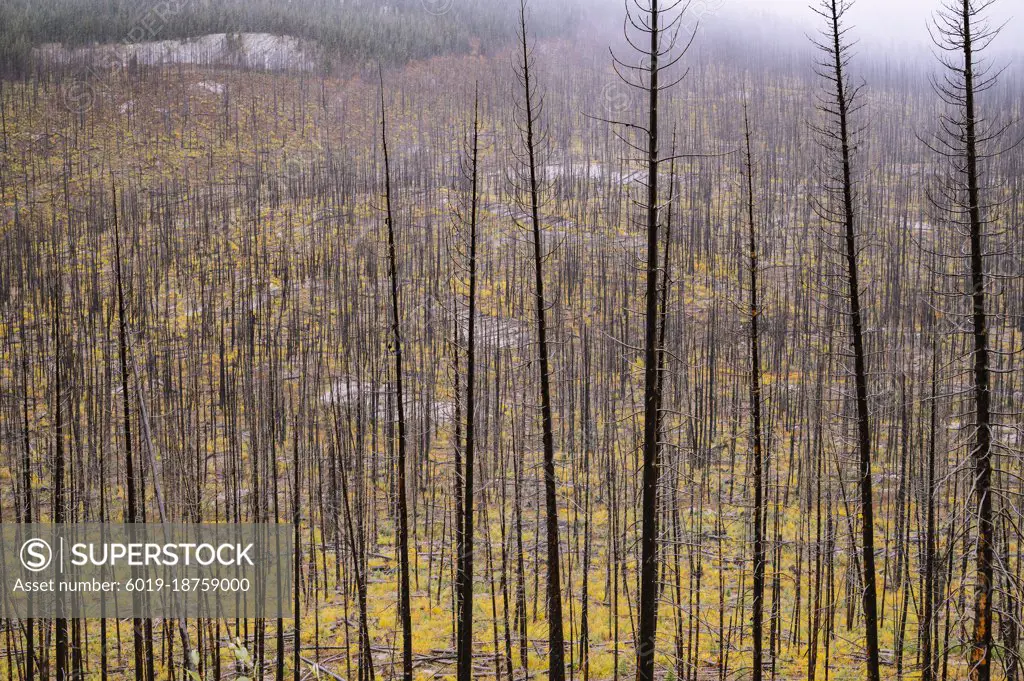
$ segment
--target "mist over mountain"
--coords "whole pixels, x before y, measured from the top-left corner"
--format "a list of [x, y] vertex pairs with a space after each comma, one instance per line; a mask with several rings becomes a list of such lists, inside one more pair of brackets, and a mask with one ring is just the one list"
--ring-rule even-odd
[[[30, 66], [32, 49], [48, 42], [74, 47], [99, 43], [128, 43], [195, 38], [210, 34], [261, 33], [313, 40], [323, 49], [323, 68], [366, 61], [396, 63], [433, 56], [500, 49], [515, 39], [517, 3], [492, 0], [223, 0], [4, 0], [0, 5], [0, 67], [8, 72], [23, 71]], [[713, 39], [695, 42], [695, 50], [722, 53], [726, 47], [732, 59], [742, 59], [741, 53], [804, 51], [817, 31], [818, 17], [805, 0], [691, 0], [682, 15], [679, 34], [687, 36], [700, 27]], [[846, 21], [857, 44], [855, 49], [870, 60], [932, 58], [933, 47], [928, 30], [938, 3], [927, 0], [888, 3], [883, 0], [858, 0], [847, 13]], [[538, 39], [565, 38], [582, 50], [604, 50], [609, 45], [621, 45], [626, 3], [619, 0], [566, 0], [558, 2], [531, 2], [529, 11]], [[1007, 3], [998, 3], [991, 13], [990, 25], [1003, 27], [989, 54], [1004, 61], [1019, 61], [1020, 46], [1024, 44], [1024, 26]]]

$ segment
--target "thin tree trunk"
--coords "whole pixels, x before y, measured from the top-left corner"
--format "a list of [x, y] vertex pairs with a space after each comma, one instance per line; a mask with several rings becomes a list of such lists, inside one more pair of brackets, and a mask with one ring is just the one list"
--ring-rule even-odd
[[991, 659], [993, 615], [992, 610], [994, 563], [994, 533], [991, 482], [992, 475], [991, 384], [982, 236], [983, 220], [981, 213], [977, 123], [975, 107], [974, 60], [972, 37], [972, 21], [974, 14], [971, 0], [962, 0], [962, 35], [965, 118], [963, 123], [965, 139], [968, 211], [970, 223], [970, 273], [972, 292], [973, 372], [975, 411], [975, 439], [973, 448], [975, 505], [978, 509], [978, 539], [976, 545], [976, 573], [973, 634], [970, 681], [988, 681], [991, 677]]
[[462, 553], [459, 557], [458, 585], [461, 607], [457, 657], [457, 681], [471, 681], [473, 658], [473, 537], [474, 495], [475, 401], [475, 347], [477, 264], [477, 196], [479, 133], [479, 98], [477, 94], [474, 101], [474, 114], [471, 164], [472, 168], [469, 227], [469, 282], [466, 399], [466, 424], [464, 488], [465, 500], [463, 505]]
[[848, 290], [847, 294], [850, 343], [853, 354], [861, 516], [863, 586], [862, 603], [864, 613], [867, 674], [868, 681], [880, 681], [874, 543], [874, 515], [871, 471], [872, 445], [869, 415], [867, 358], [863, 335], [863, 314], [860, 296], [856, 215], [853, 194], [851, 129], [849, 120], [850, 102], [845, 71], [846, 63], [842, 15], [849, 6], [842, 0], [828, 0], [825, 15], [829, 23], [830, 56], [832, 60], [830, 80], [834, 90], [835, 107], [834, 112], [838, 129], [833, 133], [839, 145], [839, 160], [841, 164], [842, 198], [841, 220], [843, 229], [844, 253]]
[[935, 633], [936, 559], [936, 512], [937, 494], [936, 487], [937, 411], [937, 384], [938, 350], [937, 344], [932, 345], [932, 371], [930, 396], [929, 441], [927, 456], [927, 478], [925, 488], [927, 496], [926, 523], [926, 538], [924, 562], [925, 577], [924, 581], [922, 629], [922, 681], [936, 681], [938, 674], [938, 657], [934, 651], [933, 631]]
[[659, 458], [660, 450], [661, 384], [659, 376], [658, 319], [658, 194], [659, 146], [658, 129], [660, 33], [658, 0], [651, 0], [647, 30], [650, 38], [647, 139], [646, 157], [647, 167], [646, 229], [647, 233], [644, 365], [644, 428], [643, 451], [641, 553], [640, 565], [639, 634], [637, 649], [637, 677], [639, 681], [654, 681], [654, 658], [657, 634], [658, 566], [657, 562]]
[[520, 74], [524, 91], [523, 132], [527, 155], [535, 289], [534, 294], [538, 341], [538, 354], [541, 390], [542, 434], [544, 458], [543, 467], [546, 522], [547, 593], [546, 600], [549, 631], [549, 681], [564, 681], [565, 672], [560, 570], [560, 558], [556, 488], [557, 484], [554, 457], [554, 442], [549, 360], [548, 335], [544, 286], [542, 240], [539, 206], [540, 199], [535, 128], [538, 113], [535, 108], [535, 86], [531, 80], [531, 62], [528, 43], [525, 0], [520, 1]]
[[752, 618], [753, 662], [753, 681], [761, 681], [763, 673], [763, 617], [765, 572], [764, 525], [764, 479], [762, 445], [762, 408], [761, 404], [762, 374], [760, 351], [759, 318], [761, 312], [758, 297], [758, 250], [754, 211], [753, 174], [750, 125], [745, 105], [744, 116], [746, 151], [746, 178], [748, 195], [747, 208], [748, 215], [749, 279], [750, 348], [751, 374], [749, 386], [751, 417], [751, 432], [754, 486], [753, 592]]
[[[55, 461], [53, 477], [53, 520], [58, 525], [66, 523], [65, 481], [64, 388], [63, 382], [64, 366], [64, 330], [62, 326], [63, 290], [63, 276], [60, 270], [61, 264], [57, 248], [57, 236], [53, 235], [53, 265], [56, 276], [55, 288], [52, 299], [53, 309], [52, 329], [55, 352], [54, 370], [55, 378], [54, 397]], [[67, 606], [67, 595], [57, 593], [56, 604], [58, 616], [55, 620], [56, 681], [68, 681], [69, 646], [68, 635], [68, 620], [63, 615]]]
[[[112, 188], [114, 225], [116, 293], [118, 310], [118, 336], [124, 430], [126, 483], [126, 523], [139, 523], [135, 468], [133, 454], [127, 348], [127, 323], [126, 319], [117, 198], [116, 189]], [[143, 681], [146, 664], [146, 653], [143, 622], [137, 615], [142, 604], [139, 591], [133, 591], [132, 596], [133, 619], [134, 669], [136, 681]]]
[[407, 440], [403, 383], [403, 362], [396, 246], [387, 136], [386, 107], [384, 99], [382, 72], [380, 78], [381, 110], [381, 129], [384, 166], [386, 212], [386, 223], [388, 239], [388, 261], [391, 297], [397, 416], [397, 475], [396, 484], [398, 488], [397, 531], [399, 570], [399, 615], [403, 635], [402, 658], [403, 681], [413, 681], [411, 606], [410, 601], [408, 511], [406, 469]]

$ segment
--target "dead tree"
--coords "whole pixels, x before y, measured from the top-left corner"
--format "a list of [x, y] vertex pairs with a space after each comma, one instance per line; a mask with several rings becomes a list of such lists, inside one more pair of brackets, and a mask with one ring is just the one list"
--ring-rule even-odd
[[477, 273], [477, 195], [479, 144], [479, 95], [475, 99], [472, 137], [468, 226], [468, 254], [467, 263], [469, 286], [468, 294], [466, 400], [465, 471], [462, 477], [465, 497], [462, 507], [462, 545], [457, 576], [460, 605], [457, 657], [457, 681], [470, 681], [472, 677], [473, 651], [473, 547], [475, 414], [475, 361]]
[[387, 115], [381, 72], [380, 77], [381, 133], [384, 164], [385, 199], [388, 259], [388, 270], [390, 283], [397, 419], [397, 532], [399, 568], [399, 616], [401, 623], [403, 639], [402, 658], [404, 681], [412, 681], [412, 637], [409, 572], [408, 521], [406, 467], [407, 438], [403, 383], [403, 367], [402, 342], [396, 246], [389, 157], [387, 139]]
[[[52, 293], [52, 337], [54, 344], [54, 424], [55, 434], [53, 486], [53, 522], [60, 525], [66, 522], [65, 483], [66, 479], [64, 407], [65, 392], [64, 383], [65, 342], [62, 315], [64, 300], [62, 265], [58, 245], [58, 234], [53, 234], [52, 239], [53, 248], [52, 252], [55, 283]], [[68, 620], [64, 615], [68, 604], [66, 595], [58, 593], [56, 599], [57, 617], [54, 622], [55, 626], [56, 681], [69, 681], [69, 657]]]
[[542, 106], [532, 74], [533, 59], [529, 43], [526, 20], [526, 0], [520, 0], [519, 29], [519, 59], [517, 73], [523, 93], [519, 108], [520, 117], [517, 121], [525, 153], [525, 177], [531, 223], [535, 290], [534, 297], [537, 329], [543, 451], [543, 467], [546, 521], [547, 588], [546, 599], [549, 628], [549, 681], [564, 681], [565, 672], [560, 569], [560, 560], [552, 404], [550, 381], [549, 348], [543, 264], [544, 260], [540, 212], [540, 187], [541, 179], [538, 175], [539, 117]]
[[754, 206], [753, 160], [749, 119], [745, 105], [744, 115], [746, 158], [749, 287], [749, 339], [751, 370], [749, 389], [751, 419], [750, 434], [754, 492], [752, 637], [753, 647], [753, 681], [761, 681], [763, 673], [763, 623], [765, 566], [764, 527], [765, 507], [763, 495], [765, 478], [762, 435], [762, 373], [760, 349], [759, 322], [761, 311], [758, 294], [758, 246]]
[[[33, 522], [32, 508], [33, 504], [33, 483], [31, 453], [31, 437], [29, 415], [30, 387], [30, 353], [26, 331], [26, 316], [25, 311], [28, 301], [23, 300], [20, 310], [20, 326], [19, 333], [22, 349], [21, 359], [22, 387], [23, 392], [21, 409], [22, 413], [22, 483], [20, 516], [19, 521], [29, 524]], [[25, 621], [25, 677], [27, 681], [35, 681], [36, 671], [36, 656], [34, 635], [36, 623], [35, 618], [29, 616]], [[26, 287], [25, 270], [27, 263], [23, 261], [20, 264], [20, 284], [23, 289]], [[32, 615], [32, 598], [29, 594], [28, 603], [28, 612]]]
[[[125, 523], [137, 523], [141, 521], [138, 505], [137, 494], [138, 481], [136, 477], [133, 450], [128, 365], [128, 345], [122, 256], [118, 214], [117, 191], [112, 186], [112, 202], [114, 233], [115, 273], [118, 325], [118, 344], [123, 420], [125, 471], [126, 479], [126, 496]], [[138, 615], [143, 603], [138, 591], [133, 591], [132, 595], [135, 674], [136, 681], [142, 681], [147, 660], [143, 620]]]
[[[629, 86], [644, 93], [647, 98], [647, 123], [637, 125], [615, 121], [607, 121], [635, 133], [638, 139], [634, 142], [621, 137], [632, 151], [640, 155], [645, 166], [644, 197], [641, 203], [643, 227], [646, 233], [644, 355], [644, 408], [639, 615], [637, 650], [637, 678], [641, 681], [653, 681], [657, 626], [657, 604], [660, 593], [658, 569], [658, 490], [660, 474], [660, 449], [664, 360], [659, 330], [664, 323], [660, 312], [659, 245], [661, 238], [661, 198], [659, 194], [659, 166], [664, 162], [659, 145], [659, 104], [662, 92], [679, 81], [661, 82], [662, 73], [680, 61], [689, 45], [680, 50], [676, 49], [683, 16], [689, 5], [681, 0], [676, 0], [663, 7], [655, 0], [645, 6], [636, 0], [627, 0], [624, 32], [629, 43], [640, 55], [639, 64], [629, 64], [613, 56], [613, 65], [620, 78]], [[638, 33], [641, 38], [635, 39], [631, 33]], [[668, 267], [667, 257], [661, 267]]]
[[988, 681], [991, 677], [995, 549], [993, 497], [993, 423], [990, 336], [986, 281], [990, 276], [987, 263], [991, 203], [985, 199], [984, 162], [1004, 151], [997, 144], [1009, 126], [992, 123], [980, 114], [977, 97], [996, 83], [998, 72], [994, 73], [977, 58], [999, 33], [985, 21], [984, 12], [994, 4], [994, 0], [947, 0], [935, 15], [932, 35], [945, 71], [944, 78], [935, 80], [935, 88], [949, 110], [941, 119], [940, 133], [927, 145], [952, 167], [948, 183], [936, 200], [966, 236], [968, 269], [972, 350], [973, 441], [970, 445], [977, 526], [975, 549], [974, 619], [970, 659], [970, 677], [972, 681]]
[[[936, 490], [937, 419], [938, 395], [937, 383], [938, 365], [938, 348], [933, 336], [930, 384], [929, 430], [927, 456], [925, 491], [927, 495], [925, 553], [923, 560], [924, 564], [923, 612], [921, 625], [922, 635], [922, 681], [935, 681], [938, 677], [938, 656], [935, 652], [935, 638], [933, 634], [937, 630], [935, 613], [936, 603], [936, 575], [937, 569], [936, 546], [937, 527], [936, 512], [937, 497]], [[936, 331], [933, 326], [932, 333]]]
[[849, 0], [824, 0], [814, 10], [826, 23], [822, 39], [814, 42], [825, 56], [816, 65], [816, 70], [825, 83], [825, 94], [820, 108], [829, 122], [817, 129], [828, 163], [826, 194], [839, 205], [819, 205], [819, 212], [825, 221], [839, 227], [839, 253], [845, 269], [847, 312], [850, 345], [852, 350], [855, 397], [861, 519], [863, 590], [867, 675], [869, 681], [880, 681], [874, 543], [874, 514], [871, 471], [872, 457], [872, 441], [869, 409], [867, 352], [864, 339], [859, 262], [859, 230], [853, 172], [854, 138], [859, 131], [851, 119], [857, 111], [859, 88], [849, 86], [847, 70], [850, 58], [850, 43], [845, 39], [849, 28], [844, 25], [844, 16], [852, 4]]

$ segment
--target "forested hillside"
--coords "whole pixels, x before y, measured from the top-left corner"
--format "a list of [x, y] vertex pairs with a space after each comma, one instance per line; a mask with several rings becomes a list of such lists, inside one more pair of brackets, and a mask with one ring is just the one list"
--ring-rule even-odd
[[[331, 61], [347, 64], [370, 60], [396, 64], [441, 54], [470, 52], [474, 45], [489, 50], [509, 44], [515, 35], [515, 4], [496, 0], [387, 0], [169, 0], [145, 4], [131, 0], [7, 0], [0, 4], [0, 61], [7, 73], [23, 71], [32, 66], [31, 48], [48, 42], [75, 46], [96, 43], [129, 43], [197, 37], [214, 33], [264, 33], [310, 39], [323, 47]], [[579, 0], [539, 4], [536, 8], [538, 37], [573, 36], [585, 16]]]

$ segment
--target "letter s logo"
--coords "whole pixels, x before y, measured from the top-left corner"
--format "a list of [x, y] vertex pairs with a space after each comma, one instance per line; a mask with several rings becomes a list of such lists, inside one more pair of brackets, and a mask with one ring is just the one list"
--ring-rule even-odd
[[52, 560], [52, 551], [50, 545], [42, 539], [35, 538], [25, 541], [20, 552], [20, 558], [24, 567], [30, 571], [37, 572], [44, 570], [49, 566]]

